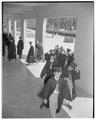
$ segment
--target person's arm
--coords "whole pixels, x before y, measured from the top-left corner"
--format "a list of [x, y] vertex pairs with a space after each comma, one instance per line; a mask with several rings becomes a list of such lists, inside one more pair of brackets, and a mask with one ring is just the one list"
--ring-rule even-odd
[[44, 77], [46, 73], [46, 69], [47, 63], [46, 63], [41, 72], [40, 77], [43, 78]]

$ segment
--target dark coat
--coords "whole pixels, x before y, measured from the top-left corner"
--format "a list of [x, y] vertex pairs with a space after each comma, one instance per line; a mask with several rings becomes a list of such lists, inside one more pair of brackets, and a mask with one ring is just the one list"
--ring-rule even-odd
[[50, 78], [46, 84], [45, 84], [43, 88], [38, 95], [39, 97], [44, 99], [48, 99], [55, 89], [56, 87], [57, 82], [53, 76], [52, 78]]
[[56, 57], [56, 59], [58, 66], [63, 67], [65, 64], [66, 59], [66, 55], [64, 54], [57, 54]]
[[30, 62], [34, 61], [34, 50], [33, 46], [31, 46], [28, 53], [27, 58], [26, 62], [27, 61], [28, 63], [32, 63]]
[[72, 80], [73, 87], [72, 92], [72, 99], [75, 99], [76, 97], [76, 89], [75, 80], [81, 79], [80, 78], [80, 71], [78, 71], [78, 72], [73, 69], [71, 72]]
[[67, 68], [69, 66], [72, 61], [74, 61], [74, 55], [72, 54], [71, 56], [70, 53], [67, 57]]
[[18, 55], [22, 55], [22, 49], [24, 48], [23, 41], [21, 40], [18, 41], [17, 49], [17, 53]]
[[37, 59], [39, 60], [43, 59], [43, 50], [42, 46], [38, 44], [37, 47]]
[[[58, 81], [59, 89], [58, 104], [58, 108], [56, 109], [60, 110], [58, 112], [62, 109], [61, 108], [63, 102], [63, 99], [71, 100], [71, 98], [70, 91], [68, 86], [67, 81], [66, 82], [62, 76], [61, 75], [59, 82]], [[38, 95], [40, 98], [45, 99], [49, 99], [50, 95], [52, 94], [56, 87], [57, 83], [57, 82], [54, 77], [51, 77], [48, 81], [44, 86]]]
[[51, 62], [50, 61], [46, 61], [46, 63], [41, 72], [40, 76], [42, 79], [45, 75], [44, 82], [44, 86], [46, 84], [49, 78], [51, 78], [52, 75], [53, 77], [53, 71], [54, 70], [50, 69]]
[[8, 59], [16, 59], [16, 51], [15, 44], [14, 43], [9, 41], [8, 46]]

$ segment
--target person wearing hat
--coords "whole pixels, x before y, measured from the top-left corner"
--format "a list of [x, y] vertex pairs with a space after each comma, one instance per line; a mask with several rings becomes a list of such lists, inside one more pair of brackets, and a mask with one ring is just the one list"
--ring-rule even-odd
[[[74, 62], [74, 55], [71, 51], [71, 49], [67, 48], [66, 57], [66, 61], [65, 66], [68, 67], [73, 60]], [[71, 53], [70, 54], [70, 52], [71, 52]]]
[[62, 72], [60, 67], [56, 66], [54, 66], [53, 71], [54, 76], [50, 78], [46, 84], [45, 84], [43, 88], [38, 95], [40, 98], [44, 99], [44, 103], [47, 104], [47, 100], [49, 100], [49, 106], [50, 114], [51, 118], [55, 118], [56, 116], [56, 110], [58, 106], [58, 100], [59, 90], [59, 86], [58, 82], [60, 78], [60, 76]]
[[19, 39], [17, 46], [17, 53], [19, 56], [20, 59], [22, 56], [22, 51], [24, 47], [22, 38], [20, 36]]
[[30, 46], [29, 50], [26, 61], [28, 64], [26, 65], [29, 65], [29, 63], [35, 62], [34, 57], [34, 48], [31, 41], [30, 43], [29, 41]]
[[71, 85], [69, 84], [70, 89], [72, 98], [74, 100], [76, 97], [76, 93], [75, 80], [76, 80], [80, 79], [80, 71], [77, 67], [77, 64], [75, 62], [71, 62], [69, 66], [68, 65], [68, 69], [70, 73], [70, 79]]
[[[44, 79], [44, 86], [53, 75], [53, 65], [54, 59], [54, 55], [50, 55], [49, 59], [47, 60], [45, 65], [42, 70], [40, 75], [41, 79]], [[49, 100], [47, 104], [46, 105], [42, 99], [42, 103], [40, 107], [41, 107], [42, 110], [42, 107], [46, 106], [44, 107], [49, 108]]]

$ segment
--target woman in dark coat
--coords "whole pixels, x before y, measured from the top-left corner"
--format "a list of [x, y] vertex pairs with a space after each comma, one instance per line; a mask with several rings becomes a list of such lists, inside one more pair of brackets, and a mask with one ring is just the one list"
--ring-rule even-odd
[[28, 53], [26, 62], [30, 63], [35, 62], [34, 59], [34, 47], [32, 46], [32, 42], [28, 43], [30, 44], [30, 48]]
[[77, 66], [75, 62], [71, 62], [68, 68], [70, 72], [71, 76], [72, 84], [73, 85], [72, 92], [72, 99], [74, 100], [76, 97], [76, 91], [75, 80], [79, 80], [80, 78], [80, 71], [77, 67]]
[[41, 43], [38, 41], [36, 45], [37, 51], [37, 60], [42, 60], [43, 58], [43, 49]]
[[8, 44], [8, 58], [10, 62], [11, 59], [15, 59], [16, 61], [16, 50], [15, 45], [13, 40], [10, 40]]
[[[67, 80], [65, 80], [69, 78], [69, 71], [67, 70], [65, 69], [67, 68], [63, 69], [62, 74], [60, 77], [59, 82], [58, 80], [59, 90], [58, 101], [57, 105], [58, 105], [56, 112], [56, 113], [60, 112], [62, 104], [63, 104], [63, 99], [65, 99], [71, 101], [72, 101], [69, 87], [67, 83]], [[54, 90], [55, 90], [57, 82], [54, 80], [54, 77], [51, 77], [45, 85], [38, 95], [40, 98], [49, 100], [50, 97]]]
[[24, 47], [23, 42], [23, 41], [20, 36], [19, 39], [17, 46], [17, 53], [19, 56], [20, 59], [22, 56], [22, 51]]

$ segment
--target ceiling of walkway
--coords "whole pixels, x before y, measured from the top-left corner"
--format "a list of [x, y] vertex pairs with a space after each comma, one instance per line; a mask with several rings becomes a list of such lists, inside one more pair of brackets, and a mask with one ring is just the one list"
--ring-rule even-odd
[[14, 3], [10, 2], [4, 2], [3, 1], [2, 6], [3, 10], [2, 8], [3, 12], [2, 11], [3, 15], [3, 19], [4, 17], [5, 19], [13, 16], [19, 14], [21, 14], [27, 11], [32, 11], [34, 8], [42, 6], [42, 7], [45, 6], [49, 5], [51, 3], [39, 3], [41, 2], [37, 3], [30, 3], [26, 2], [24, 3], [20, 3], [12, 2]]

